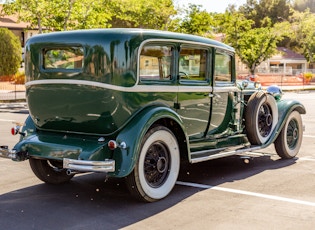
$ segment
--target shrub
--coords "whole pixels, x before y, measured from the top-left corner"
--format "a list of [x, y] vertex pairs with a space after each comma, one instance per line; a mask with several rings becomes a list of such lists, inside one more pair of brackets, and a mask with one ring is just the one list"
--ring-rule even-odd
[[22, 59], [21, 50], [21, 45], [19, 40], [17, 36], [12, 33], [9, 29], [5, 28], [0, 28], [0, 76], [10, 77], [11, 76], [18, 72]]
[[25, 74], [24, 72], [20, 72], [20, 71], [14, 75], [12, 79], [12, 80], [14, 83], [15, 84], [25, 84]]
[[313, 76], [314, 75], [310, 72], [307, 72], [303, 74], [304, 78], [308, 80], [311, 80]]

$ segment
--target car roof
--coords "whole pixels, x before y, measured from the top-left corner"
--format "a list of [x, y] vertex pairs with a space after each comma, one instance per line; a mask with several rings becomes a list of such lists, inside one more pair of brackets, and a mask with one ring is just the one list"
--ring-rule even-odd
[[52, 39], [56, 41], [60, 40], [65, 42], [69, 40], [67, 39], [73, 40], [81, 38], [82, 39], [93, 39], [95, 41], [101, 38], [104, 39], [104, 37], [112, 39], [122, 38], [137, 39], [141, 41], [152, 39], [184, 40], [185, 41], [204, 44], [222, 48], [229, 51], [234, 52], [233, 48], [221, 42], [211, 39], [199, 36], [174, 32], [158, 30], [145, 29], [133, 28], [111, 28], [109, 29], [98, 29], [78, 30], [57, 32], [53, 32], [49, 33], [36, 35], [31, 38], [31, 43], [42, 42], [46, 42]]

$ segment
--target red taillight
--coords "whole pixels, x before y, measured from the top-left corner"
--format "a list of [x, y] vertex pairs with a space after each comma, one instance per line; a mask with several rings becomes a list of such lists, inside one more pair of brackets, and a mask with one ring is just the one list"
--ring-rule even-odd
[[17, 135], [19, 133], [20, 127], [18, 126], [14, 126], [16, 127], [11, 128], [11, 134], [13, 135]]
[[110, 150], [113, 150], [117, 148], [117, 144], [116, 141], [112, 140], [111, 139], [108, 143], [108, 146]]

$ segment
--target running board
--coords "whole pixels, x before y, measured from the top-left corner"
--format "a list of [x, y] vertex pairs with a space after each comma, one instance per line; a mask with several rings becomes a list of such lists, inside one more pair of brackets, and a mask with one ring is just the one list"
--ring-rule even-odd
[[236, 155], [241, 153], [254, 151], [257, 150], [264, 148], [260, 146], [252, 146], [246, 147], [242, 146], [241, 148], [238, 148], [234, 150], [230, 150], [230, 148], [224, 148], [209, 150], [205, 150], [191, 153], [191, 158], [190, 162], [193, 163], [197, 163], [210, 160], [226, 157]]

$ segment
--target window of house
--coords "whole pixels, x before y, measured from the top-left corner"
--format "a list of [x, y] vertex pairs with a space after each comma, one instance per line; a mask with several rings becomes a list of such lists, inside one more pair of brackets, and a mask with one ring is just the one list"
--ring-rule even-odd
[[147, 45], [142, 48], [140, 55], [140, 64], [139, 62], [140, 70], [140, 80], [160, 80], [164, 81], [171, 80], [172, 59], [173, 47], [166, 45]]
[[205, 81], [207, 77], [206, 71], [207, 61], [207, 55], [208, 51], [204, 49], [182, 47], [180, 52], [179, 63], [179, 75], [181, 80], [190, 80]]
[[221, 53], [217, 52], [215, 56], [215, 69], [214, 78], [216, 82], [231, 82], [232, 80], [232, 57], [229, 55], [225, 53]]

